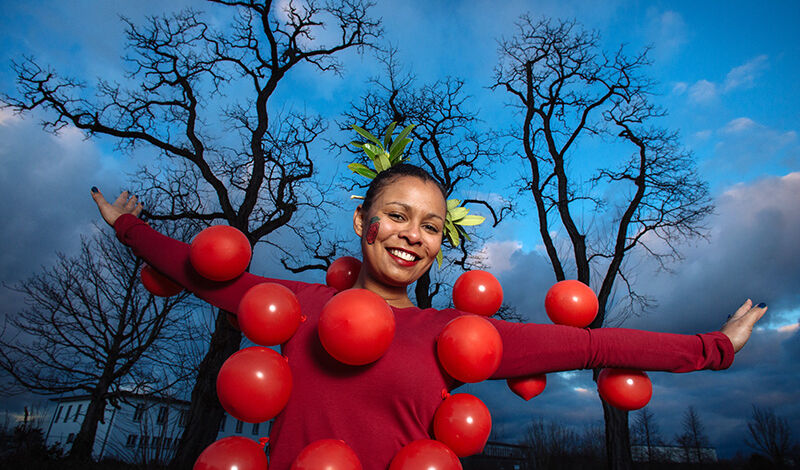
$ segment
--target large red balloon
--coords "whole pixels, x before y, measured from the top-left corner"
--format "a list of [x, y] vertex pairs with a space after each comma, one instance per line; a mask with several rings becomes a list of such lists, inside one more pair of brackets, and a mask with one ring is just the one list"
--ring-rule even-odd
[[390, 465], [389, 470], [462, 470], [461, 464], [455, 453], [443, 443], [434, 440], [426, 439], [421, 439], [412, 442], [401, 449], [394, 457]]
[[462, 274], [456, 281], [453, 287], [453, 299], [455, 308], [462, 311], [479, 315], [490, 316], [497, 312], [502, 303], [503, 295], [502, 287], [497, 279], [491, 274], [485, 271], [479, 270], [472, 270]]
[[335, 260], [329, 267], [326, 274], [326, 284], [329, 286], [341, 291], [351, 288], [355, 283], [358, 277], [361, 267], [361, 261], [353, 257], [345, 256]]
[[251, 287], [242, 298], [238, 306], [237, 318], [240, 329], [248, 339], [257, 344], [265, 346], [277, 345], [286, 342], [296, 331], [301, 321], [301, 310], [299, 302], [295, 296], [287, 287], [274, 283], [263, 283]]
[[239, 420], [252, 423], [264, 422], [276, 416], [285, 406], [288, 401], [292, 387], [292, 376], [286, 358], [269, 348], [256, 346], [243, 349], [235, 353], [224, 362], [217, 377], [216, 387], [220, 403], [227, 412]]
[[363, 365], [373, 362], [381, 357], [391, 344], [395, 330], [395, 319], [391, 308], [382, 297], [368, 290], [362, 289], [351, 289], [340, 292], [328, 301], [323, 308], [318, 325], [318, 333], [323, 346], [329, 354], [341, 362], [351, 365]]
[[485, 317], [473, 315], [464, 315], [451, 320], [443, 329], [437, 341], [437, 351], [439, 360], [446, 371], [454, 378], [460, 381], [471, 383], [483, 381], [490, 377], [497, 369], [502, 358], [503, 346], [501, 338], [495, 327]]
[[434, 434], [437, 440], [445, 444], [459, 457], [464, 457], [478, 453], [482, 451], [488, 439], [491, 429], [491, 415], [485, 404], [479, 399], [473, 395], [464, 393], [449, 395], [438, 407], [434, 416]]
[[648, 376], [644, 371], [625, 369], [603, 369], [598, 375], [597, 381], [598, 389], [600, 396], [607, 402], [618, 409], [630, 411], [639, 409], [645, 406], [649, 401], [652, 396], [652, 384]]
[[291, 470], [361, 470], [362, 466], [355, 452], [342, 440], [330, 439], [323, 439], [311, 443], [304, 448], [297, 457], [291, 466]]
[[538, 374], [529, 376], [507, 379], [507, 383], [509, 387], [513, 392], [527, 401], [536, 396], [542, 393], [546, 385], [546, 374]]
[[597, 314], [599, 307], [598, 298], [588, 285], [576, 280], [567, 280], [558, 282], [549, 289], [545, 298], [545, 309], [548, 316], [555, 324], [572, 326], [583, 328], [591, 324]]
[[226, 281], [237, 277], [243, 273], [249, 264], [252, 252], [248, 239], [242, 232], [233, 227], [224, 225], [216, 225], [205, 229], [195, 236], [190, 248], [190, 261], [193, 267], [205, 278], [216, 281]]
[[168, 278], [150, 266], [145, 264], [142, 269], [140, 275], [142, 283], [147, 290], [155, 296], [164, 297], [171, 297], [183, 291], [183, 287]]
[[238, 436], [229, 436], [221, 439], [211, 444], [201, 453], [193, 466], [193, 470], [267, 470], [269, 465], [262, 445], [250, 439]]

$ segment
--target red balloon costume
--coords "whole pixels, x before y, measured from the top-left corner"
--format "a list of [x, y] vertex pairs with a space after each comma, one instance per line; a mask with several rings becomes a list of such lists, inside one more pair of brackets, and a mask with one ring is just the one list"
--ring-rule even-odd
[[[435, 353], [436, 338], [448, 322], [463, 313], [453, 309], [392, 308], [396, 322], [395, 335], [389, 348], [378, 361], [361, 366], [345, 365], [333, 358], [323, 348], [316, 333], [322, 306], [337, 292], [326, 285], [269, 279], [246, 273], [233, 281], [219, 283], [206, 280], [195, 272], [188, 261], [189, 246], [160, 234], [132, 215], [122, 215], [114, 225], [118, 238], [154, 267], [201, 298], [223, 309], [235, 312], [242, 297], [251, 286], [264, 282], [276, 282], [295, 292], [307, 319], [282, 349], [291, 369], [293, 388], [286, 407], [275, 419], [270, 438], [270, 470], [287, 470], [304, 447], [318, 439], [342, 439], [354, 450], [366, 470], [386, 470], [393, 458], [403, 446], [420, 439], [428, 439], [435, 411], [442, 401], [442, 389], [452, 390], [462, 384], [443, 374]], [[704, 369], [723, 369], [729, 367], [734, 357], [732, 345], [726, 336], [718, 332], [698, 335], [681, 335], [608, 328], [590, 330], [565, 326], [511, 323], [488, 318], [500, 334], [503, 344], [502, 360], [491, 378], [497, 379], [568, 370], [607, 367], [686, 372]]]

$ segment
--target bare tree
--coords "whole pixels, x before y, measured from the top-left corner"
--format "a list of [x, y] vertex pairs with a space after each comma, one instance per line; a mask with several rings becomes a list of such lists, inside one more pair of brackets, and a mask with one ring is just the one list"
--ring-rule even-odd
[[646, 406], [636, 414], [632, 428], [632, 443], [646, 447], [647, 453], [647, 463], [653, 463], [660, 461], [661, 457], [657, 447], [664, 445], [654, 414]]
[[687, 461], [701, 464], [706, 461], [704, 449], [710, 446], [710, 442], [705, 432], [705, 428], [697, 412], [693, 406], [689, 406], [685, 412], [682, 420], [683, 432], [676, 436], [676, 441], [683, 450]]
[[784, 466], [792, 448], [792, 438], [791, 429], [787, 419], [776, 415], [774, 410], [762, 408], [753, 405], [750, 419], [747, 424], [748, 434], [745, 440], [746, 444], [755, 451], [769, 458], [773, 465], [780, 467]]
[[79, 431], [70, 450], [70, 457], [86, 460], [90, 458], [98, 423], [103, 416], [107, 403], [119, 401], [126, 390], [137, 389], [146, 393], [157, 393], [169, 388], [172, 382], [154, 369], [153, 358], [163, 354], [175, 342], [173, 337], [184, 317], [177, 307], [187, 294], [159, 300], [145, 291], [139, 280], [139, 270], [143, 263], [108, 234], [99, 234], [93, 239], [83, 239], [79, 256], [70, 257], [60, 254], [55, 265], [12, 287], [25, 296], [27, 308], [16, 315], [8, 315], [0, 342], [0, 367], [14, 379], [13, 390], [21, 389], [50, 395], [74, 392], [87, 393], [90, 400]]
[[[370, 80], [372, 85], [364, 95], [352, 103], [340, 122], [340, 127], [344, 130], [354, 123], [375, 135], [380, 135], [394, 121], [401, 128], [410, 125], [415, 125], [409, 136], [413, 140], [404, 160], [425, 168], [445, 189], [447, 197], [454, 196], [480, 180], [494, 175], [492, 164], [499, 159], [503, 150], [495, 133], [483, 127], [464, 90], [464, 80], [450, 77], [419, 85], [411, 72], [406, 71], [398, 61], [395, 48], [379, 54], [378, 59], [384, 66], [384, 73]], [[460, 198], [462, 206], [479, 206], [495, 228], [511, 210], [511, 204], [504, 200], [466, 199]], [[432, 280], [430, 269], [415, 284], [415, 298], [419, 308], [428, 308], [443, 286], [442, 280]], [[459, 257], [450, 263], [465, 269], [475, 266], [475, 260], [469, 257], [469, 247], [477, 245], [481, 240], [462, 240], [458, 247], [449, 249]], [[353, 152], [362, 163], [366, 161], [362, 153], [347, 146], [338, 146]], [[358, 180], [354, 185], [365, 186]]]
[[[698, 178], [691, 154], [680, 148], [677, 134], [651, 126], [650, 122], [664, 115], [664, 111], [647, 101], [654, 86], [642, 73], [649, 64], [646, 50], [630, 57], [622, 47], [610, 55], [602, 52], [599, 34], [585, 31], [573, 21], [534, 20], [525, 14], [518, 22], [513, 38], [500, 40], [500, 55], [492, 87], [509, 93], [522, 121], [511, 137], [519, 142], [530, 173], [520, 190], [532, 194], [539, 225], [539, 233], [558, 281], [574, 276], [597, 291], [600, 309], [590, 328], [602, 327], [613, 306], [621, 316], [648, 308], [652, 301], [634, 290], [632, 271], [624, 262], [634, 249], [653, 257], [663, 265], [681, 256], [678, 250], [681, 240], [703, 234], [702, 219], [712, 211], [707, 185]], [[611, 468], [632, 468], [626, 413], [603, 402], [609, 463]], [[608, 156], [588, 158], [579, 151], [585, 142], [608, 143]], [[576, 159], [596, 165], [594, 177], [582, 177], [575, 169]], [[614, 158], [626, 144], [631, 151], [620, 158]], [[612, 200], [604, 200], [604, 194], [615, 194]]]
[[[370, 1], [355, 0], [287, 2], [285, 10], [269, 1], [241, 0], [211, 0], [222, 9], [220, 17], [235, 16], [232, 27], [219, 32], [196, 11], [188, 10], [174, 15], [150, 18], [142, 28], [128, 21], [130, 88], [101, 80], [95, 89], [96, 99], [90, 101], [81, 81], [62, 78], [30, 59], [15, 64], [20, 96], [4, 96], [5, 103], [19, 113], [41, 107], [56, 114], [44, 122], [45, 129], [58, 130], [70, 124], [92, 135], [113, 136], [124, 150], [142, 146], [157, 150], [166, 161], [159, 169], [143, 171], [143, 190], [163, 204], [145, 213], [151, 218], [206, 223], [219, 219], [244, 232], [252, 246], [281, 227], [301, 231], [290, 223], [300, 209], [319, 209], [324, 191], [313, 189], [314, 164], [311, 145], [326, 127], [322, 118], [290, 111], [278, 116], [269, 104], [281, 81], [297, 66], [305, 63], [323, 72], [341, 73], [342, 67], [337, 58], [342, 51], [367, 46], [380, 35], [380, 22], [369, 17]], [[190, 468], [201, 451], [215, 439], [223, 411], [215, 395], [215, 377], [224, 360], [239, 348], [241, 333], [228, 325], [226, 312], [220, 312], [192, 394], [188, 424], [172, 464], [173, 468]]]

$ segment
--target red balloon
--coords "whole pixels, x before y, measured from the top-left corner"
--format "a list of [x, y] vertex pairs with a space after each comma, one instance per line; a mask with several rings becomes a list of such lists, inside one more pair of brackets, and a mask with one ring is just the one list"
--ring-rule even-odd
[[363, 365], [373, 362], [381, 357], [391, 344], [395, 330], [395, 318], [390, 306], [378, 295], [366, 289], [350, 289], [338, 293], [325, 304], [319, 319], [318, 332], [323, 346], [330, 355], [341, 362], [351, 365]]
[[588, 285], [576, 280], [567, 280], [558, 282], [549, 289], [545, 298], [545, 310], [552, 323], [583, 328], [591, 324], [597, 314], [599, 307], [598, 298]]
[[536, 396], [542, 393], [546, 385], [546, 374], [539, 374], [524, 377], [512, 378], [507, 379], [507, 383], [509, 387], [513, 392], [527, 401]]
[[598, 375], [597, 381], [598, 391], [601, 397], [607, 402], [618, 409], [630, 411], [639, 409], [645, 406], [649, 401], [652, 396], [652, 384], [648, 376], [644, 371], [625, 369], [603, 369]]
[[455, 453], [443, 443], [429, 439], [421, 439], [404, 446], [394, 457], [390, 465], [389, 470], [462, 470], [461, 464]]
[[491, 274], [485, 271], [479, 270], [471, 270], [463, 274], [458, 278], [453, 287], [453, 299], [455, 308], [462, 311], [479, 315], [492, 316], [500, 307], [502, 303], [503, 295], [502, 287], [497, 279]]
[[267, 470], [269, 465], [262, 445], [250, 439], [238, 436], [232, 436], [223, 438], [211, 444], [201, 453], [193, 466], [193, 470]]
[[235, 353], [224, 362], [217, 377], [216, 385], [218, 397], [222, 406], [229, 414], [242, 421], [253, 423], [264, 422], [276, 416], [285, 406], [288, 401], [292, 387], [292, 378], [287, 359], [271, 349], [257, 346], [243, 349]]
[[341, 291], [351, 288], [355, 283], [359, 274], [361, 266], [361, 261], [353, 257], [347, 256], [336, 259], [329, 267], [326, 274], [326, 284], [329, 286]]
[[164, 297], [171, 297], [183, 291], [183, 287], [168, 278], [150, 266], [145, 264], [142, 269], [140, 275], [142, 283], [147, 290], [155, 296]]
[[295, 296], [288, 288], [276, 283], [263, 283], [251, 287], [242, 298], [238, 307], [237, 318], [241, 330], [249, 340], [257, 344], [265, 346], [277, 345], [286, 342], [296, 331], [301, 321], [301, 310], [299, 302]]
[[502, 358], [503, 346], [501, 338], [495, 327], [484, 317], [473, 315], [464, 315], [451, 320], [443, 329], [437, 341], [438, 358], [446, 371], [457, 380], [470, 383], [479, 382], [487, 379], [496, 371]]
[[362, 466], [355, 452], [342, 440], [330, 439], [323, 439], [311, 443], [302, 450], [293, 463], [290, 470], [361, 470]]
[[205, 229], [195, 236], [190, 248], [190, 260], [193, 267], [205, 278], [216, 281], [226, 281], [236, 278], [244, 272], [249, 264], [252, 252], [250, 244], [246, 236], [236, 228], [225, 225], [216, 225]]
[[433, 422], [436, 439], [449, 447], [459, 457], [464, 457], [478, 453], [482, 451], [488, 439], [491, 429], [491, 415], [485, 404], [478, 398], [470, 394], [462, 393], [449, 396], [439, 405], [435, 413]]

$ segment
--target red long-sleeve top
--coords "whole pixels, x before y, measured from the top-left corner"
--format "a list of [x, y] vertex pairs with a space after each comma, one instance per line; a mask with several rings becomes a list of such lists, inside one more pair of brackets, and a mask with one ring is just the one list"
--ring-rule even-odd
[[[386, 470], [393, 456], [404, 446], [417, 439], [431, 438], [433, 414], [442, 400], [442, 389], [451, 390], [461, 384], [445, 373], [438, 363], [435, 351], [435, 339], [447, 322], [464, 313], [453, 309], [392, 308], [396, 321], [395, 336], [387, 352], [375, 362], [364, 366], [349, 366], [334, 360], [322, 347], [316, 332], [321, 308], [337, 291], [324, 285], [266, 278], [247, 273], [229, 282], [213, 282], [203, 278], [190, 266], [188, 245], [160, 234], [132, 215], [123, 215], [114, 225], [118, 238], [149, 264], [204, 300], [229, 312], [236, 312], [241, 298], [251, 286], [264, 282], [277, 282], [294, 292], [307, 319], [282, 349], [292, 371], [294, 385], [287, 407], [275, 418], [270, 437], [270, 470], [286, 470], [305, 445], [319, 439], [332, 438], [344, 440], [357, 454], [365, 470]], [[733, 361], [734, 351], [729, 339], [719, 332], [695, 335], [682, 335], [609, 328], [593, 330], [555, 325], [513, 323], [490, 318], [503, 340], [503, 356], [499, 368], [491, 378], [496, 379], [569, 370], [612, 367], [678, 372], [728, 368]]]

